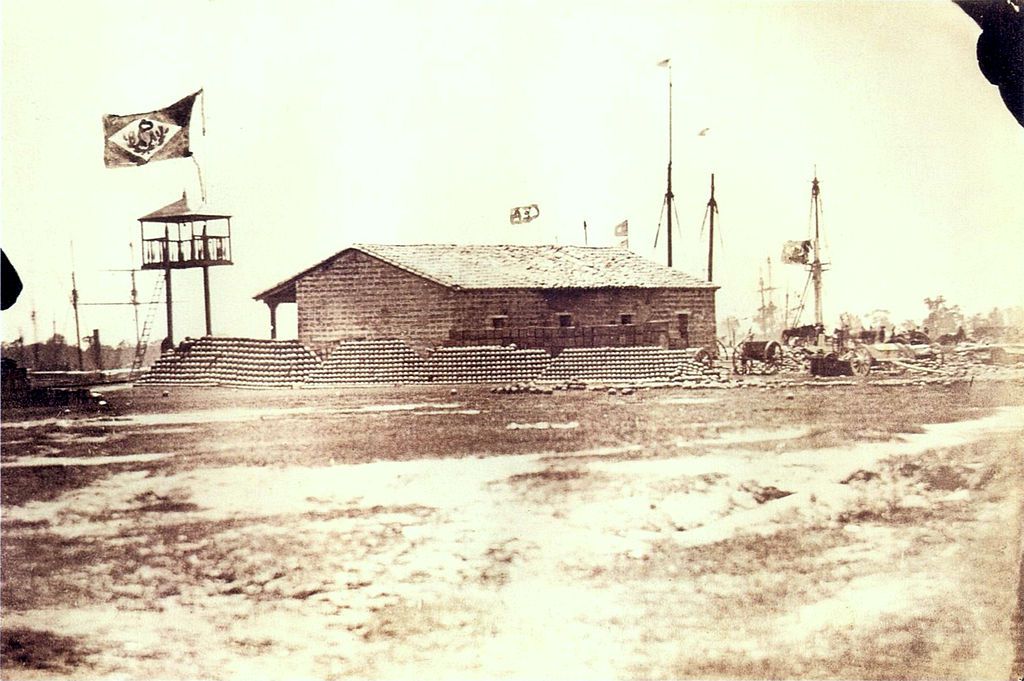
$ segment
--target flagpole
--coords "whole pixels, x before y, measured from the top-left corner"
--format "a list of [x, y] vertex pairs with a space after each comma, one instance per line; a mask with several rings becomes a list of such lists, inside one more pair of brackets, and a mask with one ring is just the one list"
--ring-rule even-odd
[[670, 59], [666, 59], [658, 63], [659, 66], [667, 66], [669, 74], [668, 79], [668, 152], [667, 185], [663, 206], [667, 211], [667, 266], [672, 268], [673, 260], [672, 234], [673, 230], [673, 205], [674, 197], [672, 189], [672, 89], [672, 67]]
[[717, 211], [717, 204], [715, 198], [715, 189], [714, 172], [711, 175], [711, 192], [708, 204], [708, 208], [710, 220], [708, 257], [708, 265], [707, 269], [709, 282], [713, 281], [713, 250], [714, 228], [714, 216]]

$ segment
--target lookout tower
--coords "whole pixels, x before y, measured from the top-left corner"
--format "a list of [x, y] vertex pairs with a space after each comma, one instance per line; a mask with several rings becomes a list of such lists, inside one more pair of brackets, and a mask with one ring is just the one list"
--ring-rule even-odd
[[142, 248], [142, 270], [164, 270], [167, 323], [167, 345], [173, 345], [172, 270], [181, 269], [202, 268], [203, 275], [206, 335], [212, 335], [210, 295], [209, 266], [232, 265], [230, 240], [231, 234], [230, 215], [212, 211], [205, 205], [191, 206], [185, 191], [181, 199], [139, 218]]

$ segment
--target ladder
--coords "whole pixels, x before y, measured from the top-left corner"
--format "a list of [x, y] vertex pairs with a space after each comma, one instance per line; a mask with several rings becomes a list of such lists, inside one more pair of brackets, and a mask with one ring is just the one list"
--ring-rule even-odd
[[131, 370], [129, 376], [129, 381], [134, 379], [142, 367], [148, 347], [149, 339], [151, 333], [155, 315], [161, 301], [165, 272], [161, 271], [155, 283], [151, 300], [137, 346]]

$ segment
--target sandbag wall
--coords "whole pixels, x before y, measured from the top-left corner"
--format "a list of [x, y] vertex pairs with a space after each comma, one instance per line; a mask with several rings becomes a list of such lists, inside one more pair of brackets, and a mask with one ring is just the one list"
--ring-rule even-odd
[[176, 352], [164, 354], [137, 383], [141, 385], [176, 385], [266, 388], [293, 387], [323, 387], [384, 384], [540, 382], [555, 383], [569, 381], [666, 381], [681, 377], [701, 377], [715, 371], [693, 359], [695, 350], [669, 350], [659, 347], [568, 348], [553, 358], [546, 350], [496, 346], [440, 347], [424, 358], [401, 340], [368, 340], [339, 342], [323, 361], [296, 341], [281, 341], [205, 337], [181, 345]]
[[320, 363], [315, 354], [294, 340], [285, 341], [235, 338], [204, 337], [196, 340], [183, 342], [175, 352], [164, 354], [136, 384], [141, 385], [163, 385], [225, 386], [252, 388], [270, 388], [291, 387], [305, 382], [309, 373]]
[[425, 381], [424, 360], [404, 342], [397, 340], [366, 340], [341, 342], [333, 349], [320, 366], [308, 375], [307, 384], [311, 387], [320, 387], [340, 385], [386, 383], [417, 383]]

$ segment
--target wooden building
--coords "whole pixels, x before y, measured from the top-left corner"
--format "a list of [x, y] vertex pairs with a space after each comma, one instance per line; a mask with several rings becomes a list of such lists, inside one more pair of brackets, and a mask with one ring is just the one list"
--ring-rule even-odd
[[715, 347], [715, 284], [653, 262], [624, 249], [569, 246], [446, 245], [393, 245], [359, 244], [343, 250], [253, 297], [269, 306], [272, 338], [276, 337], [276, 307], [283, 302], [297, 304], [298, 341], [322, 356], [340, 340], [398, 338], [422, 352], [444, 345], [509, 345], [544, 348], [555, 353], [566, 347], [598, 347], [616, 345], [659, 345], [670, 348]]

